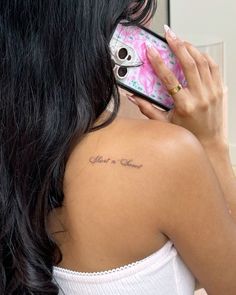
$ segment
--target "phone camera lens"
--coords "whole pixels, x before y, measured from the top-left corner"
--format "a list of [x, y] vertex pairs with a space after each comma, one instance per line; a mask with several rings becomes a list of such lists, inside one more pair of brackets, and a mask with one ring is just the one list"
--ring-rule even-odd
[[127, 72], [128, 72], [126, 67], [122, 67], [122, 65], [118, 70], [118, 76], [121, 78], [125, 78], [126, 74], [127, 76]]
[[120, 49], [119, 49], [118, 53], [118, 57], [122, 60], [126, 58], [128, 54], [128, 52], [126, 48], [122, 48]]
[[130, 54], [127, 58], [127, 60], [131, 60], [131, 56]]

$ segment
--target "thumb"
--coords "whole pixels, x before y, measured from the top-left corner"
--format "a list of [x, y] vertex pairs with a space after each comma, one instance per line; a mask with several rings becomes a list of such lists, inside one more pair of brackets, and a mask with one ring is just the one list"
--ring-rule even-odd
[[149, 118], [149, 119], [162, 121], [163, 122], [169, 122], [168, 116], [168, 112], [162, 110], [155, 105], [143, 99], [136, 96], [132, 96], [127, 94], [128, 99], [136, 105], [138, 106], [142, 114]]

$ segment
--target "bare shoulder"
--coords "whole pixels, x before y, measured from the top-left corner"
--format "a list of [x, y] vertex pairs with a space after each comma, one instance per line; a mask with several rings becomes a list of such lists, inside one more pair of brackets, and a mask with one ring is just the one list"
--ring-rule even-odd
[[[188, 198], [189, 202], [184, 205], [191, 206], [191, 202], [194, 203], [201, 194], [202, 202], [211, 189], [212, 194], [222, 196], [222, 192], [217, 178], [206, 154], [201, 144], [194, 134], [182, 127], [173, 124], [150, 120], [120, 120], [118, 128], [122, 128], [122, 125], [129, 125], [125, 133], [126, 142], [130, 144], [131, 147], [135, 146], [134, 156], [145, 164], [140, 176], [147, 192], [149, 200], [155, 209], [157, 220], [157, 224], [165, 226], [169, 229], [170, 223], [175, 224], [175, 220], [167, 216], [173, 213], [178, 203], [183, 202], [182, 198]], [[188, 210], [188, 207], [182, 207], [183, 211]]]
[[200, 144], [199, 143], [197, 139], [191, 132], [184, 128], [180, 126], [170, 123], [163, 122], [156, 120], [152, 120], [136, 119], [122, 118], [122, 117], [117, 120], [116, 125], [117, 128], [127, 132], [134, 132], [138, 135], [142, 135], [143, 136], [146, 134], [147, 137], [149, 137], [154, 140], [165, 139], [167, 140], [172, 138], [175, 136], [180, 137], [188, 141], [188, 140], [192, 140], [198, 143], [196, 144]]
[[[123, 196], [125, 203], [130, 202], [130, 210], [132, 210], [134, 202], [137, 204], [137, 199], [142, 200], [141, 207], [146, 209], [146, 203], [154, 205], [149, 207], [153, 210], [148, 212], [148, 216], [152, 215], [156, 225], [161, 224], [159, 219], [162, 215], [164, 206], [159, 205], [165, 202], [176, 193], [180, 185], [180, 181], [186, 182], [191, 190], [191, 182], [186, 179], [189, 175], [182, 172], [190, 171], [188, 165], [192, 165], [194, 156], [196, 161], [200, 164], [201, 160], [200, 153], [204, 158], [200, 143], [188, 130], [175, 125], [152, 120], [130, 119], [120, 118], [107, 127], [96, 132], [80, 145], [78, 150], [70, 158], [66, 171], [65, 183], [70, 183], [70, 189], [72, 180], [76, 187], [78, 181], [75, 179], [83, 179], [83, 184], [86, 184], [87, 175], [89, 174], [90, 184], [94, 189], [94, 194], [103, 189], [104, 185], [110, 188], [116, 193]], [[78, 174], [78, 162], [83, 167], [82, 172]], [[182, 173], [182, 179], [178, 177]], [[93, 184], [91, 179], [96, 180]], [[107, 198], [103, 193], [104, 198]]]
[[[140, 149], [147, 165], [148, 173], [150, 179], [153, 183], [153, 195], [159, 206], [162, 195], [164, 204], [168, 197], [180, 201], [183, 191], [188, 192], [188, 195], [193, 197], [200, 194], [205, 195], [205, 190], [195, 189], [200, 186], [204, 188], [211, 187], [215, 187], [216, 194], [222, 195], [220, 185], [209, 160], [201, 144], [194, 134], [183, 127], [168, 123], [152, 120], [134, 120], [130, 125], [128, 133], [135, 134], [136, 140], [136, 147]], [[129, 124], [128, 121], [122, 123]], [[191, 191], [195, 190], [195, 194]]]
[[[190, 132], [183, 128], [158, 122], [147, 122], [146, 140], [150, 140], [147, 146], [153, 164], [151, 168], [153, 172], [151, 177], [153, 182], [153, 187], [154, 193], [150, 195], [149, 200], [156, 211], [159, 229], [164, 234], [173, 242], [182, 259], [209, 294], [235, 294], [236, 285], [233, 274], [236, 269], [235, 265], [236, 257], [235, 251], [236, 243], [236, 231], [235, 224], [228, 211], [220, 184], [207, 156], [203, 148], [197, 138]], [[158, 136], [159, 131], [160, 139]]]
[[191, 132], [184, 128], [170, 123], [165, 123], [160, 121], [154, 120], [136, 120], [132, 119], [120, 118], [117, 125], [117, 130], [122, 130], [123, 136], [127, 136], [131, 144], [131, 139], [134, 139], [144, 147], [147, 154], [151, 157], [154, 162], [156, 158], [159, 162], [158, 152], [162, 152], [162, 160], [164, 156], [170, 157], [171, 155], [179, 160], [179, 156], [183, 156], [182, 160], [187, 156], [186, 149], [193, 152], [204, 154], [203, 148], [197, 138]]
[[[146, 120], [120, 119], [116, 127], [118, 129], [110, 134], [119, 133], [118, 140], [121, 145], [119, 151], [123, 150], [128, 151], [128, 155], [137, 161], [139, 161], [144, 165], [140, 171], [140, 177], [146, 185], [146, 189], [149, 190], [149, 195], [151, 195], [159, 202], [160, 196], [164, 196], [173, 194], [179, 189], [180, 181], [183, 181], [184, 186], [191, 190], [192, 186], [191, 181], [187, 181], [189, 177], [193, 177], [198, 165], [214, 177], [210, 163], [198, 139], [189, 131], [183, 127], [168, 123], [152, 120]], [[192, 175], [188, 175], [191, 171]], [[181, 175], [181, 178], [177, 177]]]
[[[174, 182], [178, 177], [173, 177], [179, 170], [189, 170], [187, 166], [193, 163], [194, 158], [200, 163], [207, 160], [201, 145], [195, 136], [190, 132], [184, 128], [173, 124], [152, 120], [131, 119], [125, 118], [118, 118], [110, 125], [96, 132], [85, 140], [80, 146], [81, 155], [80, 160], [85, 162], [90, 160], [89, 167], [99, 167], [99, 175], [104, 176], [108, 170], [112, 170], [112, 176], [116, 175], [123, 176], [122, 181], [128, 178], [128, 185], [131, 186], [133, 181], [134, 189], [138, 181], [143, 183], [143, 185], [147, 184], [145, 189], [150, 191], [147, 192], [156, 196], [156, 190], [170, 186], [169, 180], [172, 179], [172, 187], [179, 184]], [[71, 157], [73, 163], [79, 163]], [[122, 162], [120, 166], [120, 159], [124, 159]]]

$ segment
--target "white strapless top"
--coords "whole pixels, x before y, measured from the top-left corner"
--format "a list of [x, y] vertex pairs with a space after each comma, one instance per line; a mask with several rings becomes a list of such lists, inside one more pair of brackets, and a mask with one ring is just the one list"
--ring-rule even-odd
[[78, 272], [72, 271], [58, 267], [54, 267], [54, 281], [59, 285], [60, 289], [59, 294], [74, 295], [158, 295], [193, 295], [195, 288], [195, 279], [178, 254], [172, 242], [168, 241], [162, 248], [149, 256], [143, 259], [121, 267], [101, 272], [92, 272], [88, 273], [84, 272]]

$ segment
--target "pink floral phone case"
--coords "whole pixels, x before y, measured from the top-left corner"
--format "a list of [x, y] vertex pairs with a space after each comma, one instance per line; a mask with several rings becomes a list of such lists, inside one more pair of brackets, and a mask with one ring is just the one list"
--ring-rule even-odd
[[137, 95], [166, 110], [171, 110], [174, 106], [173, 98], [169, 94], [165, 86], [158, 77], [154, 71], [146, 55], [146, 43], [152, 44], [159, 52], [167, 66], [171, 69], [180, 83], [185, 87], [187, 83], [179, 62], [170, 49], [164, 38], [141, 26], [126, 26], [119, 24], [114, 33], [110, 43], [114, 73], [119, 86]]

